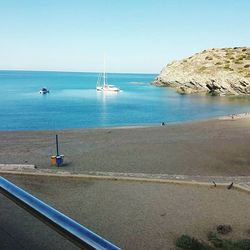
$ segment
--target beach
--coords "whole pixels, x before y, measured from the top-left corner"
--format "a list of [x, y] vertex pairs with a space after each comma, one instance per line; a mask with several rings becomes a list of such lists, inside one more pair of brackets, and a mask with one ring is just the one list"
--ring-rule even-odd
[[65, 155], [64, 164], [60, 169], [74, 173], [83, 173], [91, 171], [127, 173], [164, 174], [190, 175], [213, 176], [240, 176], [249, 175], [250, 165], [250, 158], [249, 154], [250, 142], [250, 117], [243, 118], [245, 119], [226, 120], [214, 119], [210, 120], [178, 124], [166, 124], [165, 126], [141, 127], [90, 129], [83, 129], [52, 131], [38, 131], [0, 132], [0, 163], [4, 164], [34, 164], [39, 169], [57, 169], [50, 166], [50, 156], [56, 154], [55, 138], [55, 134], [59, 134], [59, 149], [60, 153]]
[[[174, 243], [181, 234], [188, 234], [205, 241], [209, 232], [215, 230], [218, 224], [231, 224], [234, 230], [227, 239], [236, 239], [249, 238], [249, 231], [250, 181], [249, 177], [250, 163], [249, 149], [250, 145], [250, 117], [237, 116], [243, 119], [233, 119], [228, 116], [227, 118], [193, 122], [143, 127], [124, 127], [93, 129], [78, 129], [54, 131], [26, 131], [0, 132], [0, 151], [1, 175], [60, 211], [71, 217], [124, 249], [175, 249]], [[11, 246], [16, 249], [30, 248], [43, 249], [76, 249], [72, 244], [1, 195], [1, 219], [5, 224], [5, 229], [1, 231], [3, 249], [7, 249]], [[50, 156], [56, 153], [55, 134], [59, 134], [59, 152], [65, 155], [64, 165], [58, 168], [50, 165]], [[13, 229], [13, 218], [17, 218]], [[50, 241], [44, 240], [50, 236]], [[233, 186], [229, 189], [231, 181]]]

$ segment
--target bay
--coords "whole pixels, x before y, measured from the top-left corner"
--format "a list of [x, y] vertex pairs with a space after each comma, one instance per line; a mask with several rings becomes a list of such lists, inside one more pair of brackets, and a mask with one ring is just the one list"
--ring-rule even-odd
[[[118, 93], [107, 93], [97, 92], [95, 88], [99, 73], [55, 72], [17, 71], [0, 71], [0, 130], [43, 130], [58, 129], [81, 128], [92, 128], [112, 126], [146, 125], [159, 124], [162, 122], [173, 123], [205, 119], [235, 113], [250, 112], [250, 101], [249, 97], [219, 97], [188, 95], [180, 95], [172, 89], [155, 87], [150, 84], [156, 76], [152, 74], [124, 74], [112, 73], [108, 74], [108, 79], [109, 83], [120, 87], [122, 91]], [[46, 95], [39, 94], [39, 90], [45, 86], [51, 91]]]

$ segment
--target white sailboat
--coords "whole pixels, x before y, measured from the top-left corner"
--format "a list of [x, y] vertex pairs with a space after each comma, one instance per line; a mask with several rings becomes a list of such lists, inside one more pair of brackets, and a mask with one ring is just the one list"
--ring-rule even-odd
[[97, 81], [96, 89], [97, 91], [112, 92], [119, 92], [120, 90], [119, 88], [113, 85], [108, 84], [107, 79], [107, 75], [105, 69], [105, 58], [104, 61], [104, 68], [103, 73], [100, 73]]

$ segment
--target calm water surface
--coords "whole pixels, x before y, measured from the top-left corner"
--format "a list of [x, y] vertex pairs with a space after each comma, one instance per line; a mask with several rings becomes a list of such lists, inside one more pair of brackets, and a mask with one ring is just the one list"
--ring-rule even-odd
[[[174, 90], [167, 88], [159, 88], [150, 85], [150, 82], [154, 79], [156, 75], [144, 74], [108, 74], [109, 83], [114, 84], [120, 87], [122, 91], [118, 93], [98, 93], [95, 88], [98, 74], [94, 73], [39, 72], [17, 71], [0, 71], [0, 130], [30, 130], [53, 129], [97, 127], [113, 126], [159, 124], [163, 121], [168, 122], [179, 122], [202, 119], [235, 113], [246, 112], [250, 112], [250, 99], [247, 97], [242, 98], [214, 97], [206, 97], [187, 95], [179, 95]], [[39, 94], [39, 90], [45, 86], [49, 88], [50, 93], [46, 95]]]

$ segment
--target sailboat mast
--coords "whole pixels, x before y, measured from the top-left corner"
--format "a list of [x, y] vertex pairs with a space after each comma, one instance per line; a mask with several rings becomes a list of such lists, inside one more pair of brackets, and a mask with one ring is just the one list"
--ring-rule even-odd
[[103, 84], [105, 87], [106, 83], [106, 59], [104, 54], [104, 63], [103, 76], [103, 82], [104, 80]]

